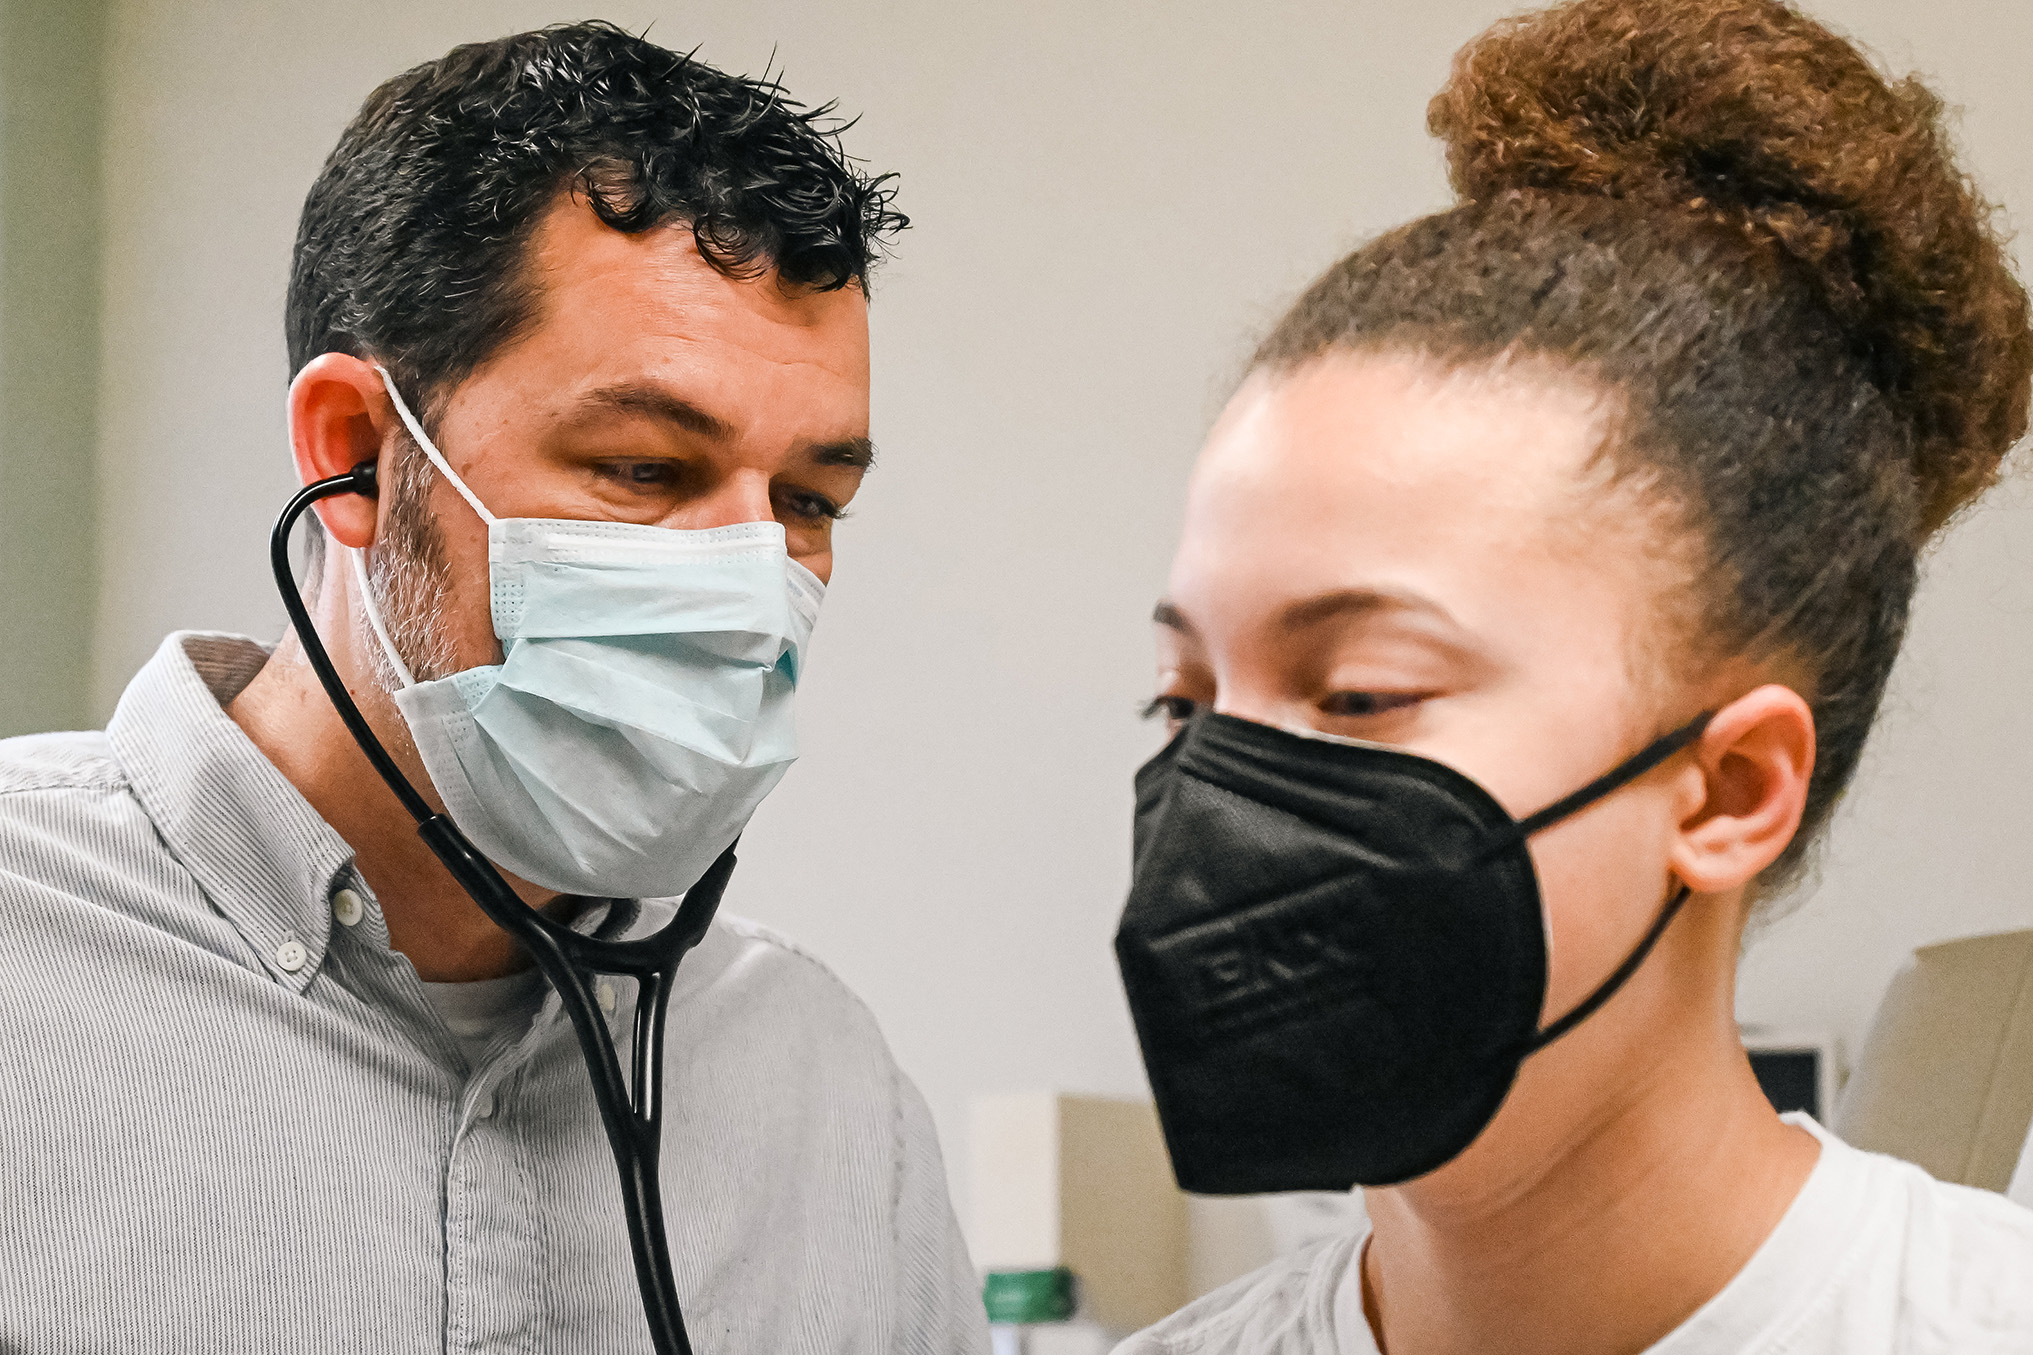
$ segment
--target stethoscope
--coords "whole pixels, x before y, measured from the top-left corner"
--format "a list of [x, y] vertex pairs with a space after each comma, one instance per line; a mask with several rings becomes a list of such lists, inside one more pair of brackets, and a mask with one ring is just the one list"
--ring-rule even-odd
[[[350, 696], [319, 637], [292, 574], [288, 551], [291, 533], [300, 516], [319, 500], [347, 494], [378, 498], [376, 465], [365, 461], [347, 473], [309, 484], [289, 501], [271, 533], [271, 561], [279, 590], [303, 650], [332, 704], [370, 763], [416, 822], [418, 835], [489, 918], [517, 939], [558, 994], [580, 1045], [619, 1175], [635, 1269], [650, 1332], [657, 1355], [692, 1355], [675, 1287], [663, 1218], [658, 1171], [661, 1130], [664, 1028], [668, 1001], [679, 962], [707, 931], [735, 864], [731, 845], [686, 893], [673, 919], [653, 934], [627, 941], [601, 941], [571, 930], [525, 904], [447, 816], [434, 812], [393, 761]], [[632, 976], [638, 983], [632, 1076], [624, 1082], [613, 1038], [600, 1013], [588, 975]]]

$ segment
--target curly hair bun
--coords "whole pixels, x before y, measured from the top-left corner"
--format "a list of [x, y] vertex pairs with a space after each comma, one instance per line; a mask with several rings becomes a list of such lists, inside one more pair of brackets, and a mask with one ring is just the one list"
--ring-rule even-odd
[[1993, 481], [2004, 456], [2026, 429], [2033, 350], [2026, 299], [1991, 223], [1992, 210], [1955, 165], [1937, 97], [1916, 79], [1888, 82], [1853, 45], [1778, 0], [1580, 0], [1499, 23], [1457, 54], [1449, 83], [1429, 106], [1429, 128], [1446, 142], [1451, 180], [1464, 200], [1488, 200], [1512, 192], [1598, 196], [1691, 213], [1775, 251], [1821, 298], [1870, 364], [1876, 384], [1912, 431], [1912, 464], [1930, 533]]

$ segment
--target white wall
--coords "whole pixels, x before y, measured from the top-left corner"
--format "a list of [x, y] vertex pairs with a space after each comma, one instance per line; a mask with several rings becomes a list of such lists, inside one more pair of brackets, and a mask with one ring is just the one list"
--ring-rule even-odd
[[[800, 723], [808, 753], [749, 834], [730, 905], [799, 936], [868, 999], [936, 1110], [956, 1168], [968, 1096], [1038, 1085], [1126, 1093], [1143, 1085], [1108, 946], [1127, 873], [1129, 772], [1156, 740], [1133, 716], [1150, 680], [1145, 615], [1165, 575], [1187, 463], [1249, 341], [1308, 277], [1365, 234], [1446, 201], [1442, 172], [1422, 118], [1452, 50], [1506, 6], [1474, 0], [1403, 4], [1092, 0], [1018, 4], [773, 2], [730, 5], [614, 4], [603, 12], [733, 70], [780, 66], [795, 93], [864, 114], [850, 149], [904, 178], [901, 205], [917, 219], [876, 291], [876, 433], [884, 458], [845, 532]], [[542, 1], [360, 0], [343, 8], [224, 0], [127, 0], [116, 5], [110, 82], [102, 482], [103, 586], [95, 699], [102, 712], [169, 628], [280, 629], [263, 559], [265, 533], [291, 482], [282, 441], [282, 295], [296, 209], [342, 123], [375, 81], [455, 43], [581, 14]], [[1835, 1028], [1855, 1040], [1894, 964], [1915, 943], [2033, 922], [2033, 788], [2015, 774], [2033, 746], [2033, 506], [2022, 493], [1996, 498], [1935, 560], [1897, 697], [1837, 836], [1821, 894], [1754, 951], [1746, 970], [1745, 1015]], [[1973, 162], [1996, 194], [2033, 209], [2033, 90], [2014, 60], [2033, 47], [2033, 10], [2014, 0], [1926, 6], [1847, 0], [1821, 7], [1968, 105]]]

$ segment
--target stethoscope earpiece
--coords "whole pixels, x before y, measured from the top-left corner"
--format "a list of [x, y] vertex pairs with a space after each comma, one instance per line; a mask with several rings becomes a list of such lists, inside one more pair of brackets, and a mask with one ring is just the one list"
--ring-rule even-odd
[[352, 492], [368, 498], [378, 498], [378, 465], [375, 460], [369, 459], [356, 464], [348, 474], [350, 478]]

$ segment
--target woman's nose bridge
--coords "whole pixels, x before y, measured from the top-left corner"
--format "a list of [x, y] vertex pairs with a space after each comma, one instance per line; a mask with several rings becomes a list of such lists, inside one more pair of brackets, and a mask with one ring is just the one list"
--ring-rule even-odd
[[1282, 673], [1274, 666], [1246, 659], [1238, 663], [1232, 654], [1230, 662], [1216, 664], [1213, 710], [1256, 722], [1277, 725], [1309, 722], [1309, 703], [1289, 689]]
[[1218, 646], [1210, 656], [1214, 670], [1214, 710], [1271, 726], [1289, 721], [1291, 697], [1281, 682], [1281, 672], [1266, 657], [1272, 650], [1267, 646], [1233, 644], [1229, 646]]

